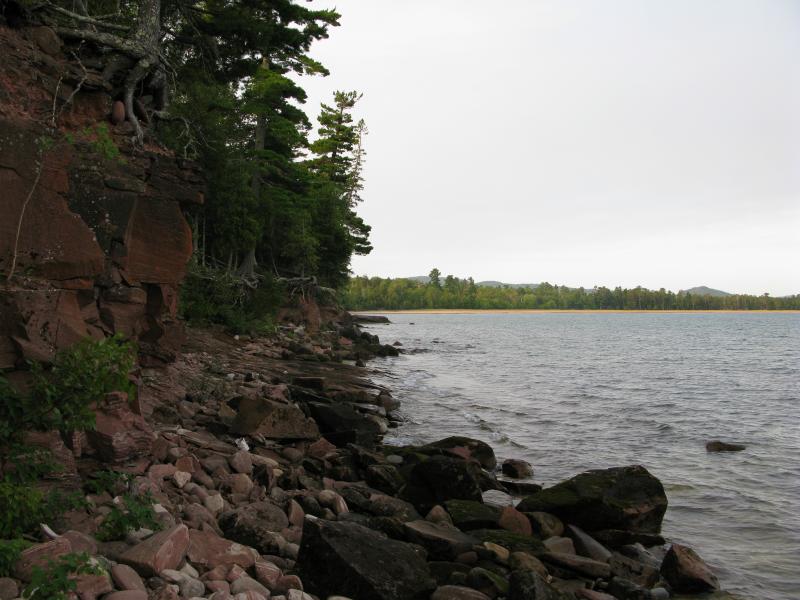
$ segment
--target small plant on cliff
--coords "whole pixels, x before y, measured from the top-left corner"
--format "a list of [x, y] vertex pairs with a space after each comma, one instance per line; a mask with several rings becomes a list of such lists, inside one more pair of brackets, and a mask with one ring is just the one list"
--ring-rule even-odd
[[85, 553], [77, 554], [73, 553], [61, 556], [57, 561], [49, 561], [48, 568], [34, 567], [31, 581], [24, 591], [23, 598], [27, 600], [67, 600], [72, 597], [77, 588], [76, 576], [83, 575], [100, 575], [104, 573], [103, 569]]
[[119, 148], [111, 137], [108, 125], [105, 123], [100, 123], [92, 127], [86, 128], [83, 132], [83, 136], [89, 143], [92, 150], [106, 160], [114, 160], [121, 163], [125, 162], [124, 158], [121, 156]]
[[102, 541], [121, 540], [130, 532], [143, 528], [157, 530], [161, 528], [160, 524], [157, 520], [153, 507], [154, 500], [151, 493], [147, 492], [139, 495], [131, 494], [124, 494], [122, 505], [114, 506], [111, 511], [105, 518], [98, 531], [97, 538]]

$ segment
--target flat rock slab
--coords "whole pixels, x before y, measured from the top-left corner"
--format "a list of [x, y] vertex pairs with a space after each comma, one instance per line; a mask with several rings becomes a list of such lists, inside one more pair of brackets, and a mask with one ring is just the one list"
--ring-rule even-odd
[[190, 530], [189, 535], [189, 544], [187, 555], [190, 561], [195, 565], [204, 565], [210, 569], [222, 565], [228, 566], [237, 565], [247, 570], [255, 564], [255, 551], [247, 546], [225, 539], [210, 531]]
[[140, 575], [148, 577], [155, 576], [165, 569], [177, 569], [186, 554], [189, 544], [189, 530], [186, 525], [180, 524], [169, 529], [155, 534], [144, 541], [131, 548], [120, 556], [119, 562], [129, 565], [137, 571]]
[[611, 574], [611, 568], [609, 564], [573, 554], [554, 552], [549, 552], [541, 555], [540, 558], [544, 561], [568, 569], [577, 573], [591, 577], [595, 577], [608, 578]]
[[428, 565], [417, 550], [411, 545], [384, 537], [375, 531], [354, 523], [327, 521], [307, 516], [297, 564], [302, 580], [310, 591], [320, 596], [339, 595], [360, 600], [428, 600], [436, 585], [430, 573]]

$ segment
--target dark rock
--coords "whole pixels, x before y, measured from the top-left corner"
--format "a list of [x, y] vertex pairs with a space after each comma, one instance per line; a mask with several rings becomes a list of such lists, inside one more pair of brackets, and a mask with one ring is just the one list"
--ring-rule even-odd
[[588, 471], [522, 500], [517, 508], [524, 512], [542, 511], [554, 514], [560, 518], [590, 531], [613, 528], [646, 533], [658, 533], [667, 507], [667, 499], [661, 482], [640, 465]]
[[563, 535], [564, 531], [564, 523], [557, 517], [549, 513], [538, 511], [525, 513], [531, 524], [533, 533], [542, 539], [546, 539], [550, 537]]
[[268, 554], [275, 550], [276, 533], [281, 531], [289, 525], [288, 517], [279, 507], [269, 502], [263, 501], [243, 505], [233, 510], [222, 514], [219, 520], [220, 527], [228, 539], [255, 548], [263, 554]]
[[453, 436], [428, 444], [429, 447], [441, 449], [445, 450], [455, 455], [465, 459], [473, 459], [479, 462], [483, 468], [492, 471], [496, 467], [497, 463], [493, 449], [487, 444], [479, 440], [461, 436]]
[[732, 443], [728, 443], [718, 440], [706, 442], [706, 450], [709, 452], [733, 452], [745, 450], [747, 446], [740, 444]]
[[375, 464], [366, 468], [365, 473], [365, 477], [367, 484], [387, 494], [394, 495], [401, 489], [404, 484], [404, 480], [394, 465], [386, 464]]
[[678, 544], [672, 544], [664, 559], [661, 568], [661, 574], [674, 590], [681, 593], [698, 593], [711, 592], [720, 588], [717, 578], [708, 566], [695, 551], [688, 547]]
[[467, 579], [469, 586], [485, 593], [493, 597], [506, 595], [508, 591], [508, 581], [502, 576], [489, 569], [481, 567], [474, 567], [469, 571]]
[[592, 536], [599, 542], [610, 548], [618, 548], [625, 545], [639, 543], [646, 547], [659, 546], [665, 544], [665, 539], [659, 534], [626, 531], [617, 529], [607, 529], [603, 530], [592, 531]]
[[464, 564], [458, 562], [444, 561], [429, 561], [428, 565], [433, 576], [439, 585], [446, 585], [452, 581], [452, 577], [454, 573], [461, 573], [465, 575], [469, 572], [470, 567]]
[[570, 600], [571, 597], [555, 589], [542, 578], [539, 574], [534, 571], [528, 570], [520, 570], [512, 572], [509, 583], [508, 600]]
[[534, 494], [540, 492], [543, 488], [541, 485], [530, 482], [525, 482], [501, 478], [497, 478], [497, 483], [510, 493], [520, 496], [525, 496]]
[[512, 552], [519, 551], [529, 552], [533, 554], [539, 554], [547, 550], [539, 539], [499, 529], [481, 529], [470, 531], [470, 535], [476, 538], [482, 542], [490, 542], [501, 546]]
[[659, 568], [655, 566], [642, 563], [634, 559], [616, 552], [610, 556], [608, 562], [611, 568], [612, 575], [621, 577], [648, 588], [652, 587], [659, 580]]
[[304, 527], [304, 533], [297, 564], [301, 577], [308, 590], [320, 596], [340, 595], [363, 600], [427, 600], [436, 586], [426, 563], [410, 544], [386, 538], [378, 533], [354, 523], [332, 522], [308, 518]]
[[582, 555], [603, 562], [608, 562], [611, 557], [611, 552], [596, 540], [575, 525], [567, 525], [567, 534], [573, 541], [577, 552]]
[[349, 443], [353, 443], [370, 446], [374, 444], [380, 434], [380, 426], [373, 420], [364, 416], [349, 404], [325, 404], [312, 402], [308, 405], [314, 419], [325, 437], [331, 442], [340, 447], [345, 446]]
[[391, 322], [388, 317], [381, 315], [373, 315], [353, 314], [352, 317], [354, 323], [363, 324], [387, 324]]
[[595, 578], [608, 578], [611, 574], [611, 568], [608, 563], [595, 560], [573, 554], [557, 552], [548, 552], [539, 556], [545, 562], [550, 563], [588, 577]]
[[480, 503], [482, 497], [475, 466], [459, 459], [442, 456], [433, 456], [413, 467], [401, 495], [405, 499], [412, 503], [421, 513], [426, 513], [435, 505], [453, 499], [473, 500]]
[[517, 479], [532, 477], [533, 473], [533, 469], [529, 463], [523, 460], [517, 459], [507, 459], [502, 464], [502, 473], [507, 476]]
[[435, 592], [431, 595], [431, 600], [490, 600], [490, 597], [474, 589], [468, 587], [451, 585], [444, 585], [437, 588]]
[[428, 550], [432, 558], [446, 560], [451, 560], [463, 553], [471, 550], [478, 541], [455, 528], [422, 520], [409, 522], [404, 524], [406, 534], [408, 541], [419, 544]]
[[238, 407], [236, 417], [231, 427], [231, 432], [236, 435], [262, 435], [269, 439], [315, 439], [319, 437], [319, 431], [316, 423], [295, 406], [274, 401], [263, 398], [250, 398], [241, 398]]
[[467, 531], [473, 529], [489, 529], [497, 527], [501, 512], [497, 507], [487, 505], [480, 502], [469, 500], [447, 500], [443, 505], [452, 519], [454, 525], [460, 529]]

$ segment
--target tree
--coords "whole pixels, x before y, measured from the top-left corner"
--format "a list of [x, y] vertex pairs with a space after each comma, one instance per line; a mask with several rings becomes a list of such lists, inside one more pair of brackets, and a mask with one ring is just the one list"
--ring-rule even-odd
[[441, 283], [440, 281], [441, 273], [438, 268], [434, 268], [430, 271], [429, 276], [429, 284], [435, 288], [441, 288]]

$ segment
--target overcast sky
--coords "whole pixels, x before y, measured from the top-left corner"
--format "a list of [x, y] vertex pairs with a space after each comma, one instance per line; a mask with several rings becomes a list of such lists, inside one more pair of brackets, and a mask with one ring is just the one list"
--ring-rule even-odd
[[358, 212], [373, 226], [373, 253], [353, 260], [354, 273], [394, 277], [427, 274], [434, 265], [446, 274], [504, 281], [681, 289], [701, 284], [729, 291], [783, 295], [800, 291], [800, 0], [536, 0], [322, 0], [313, 5], [338, 7], [342, 24], [312, 51], [331, 71], [328, 78], [303, 78], [312, 111], [336, 89], [357, 89], [365, 94], [357, 110], [368, 124], [365, 201]]

